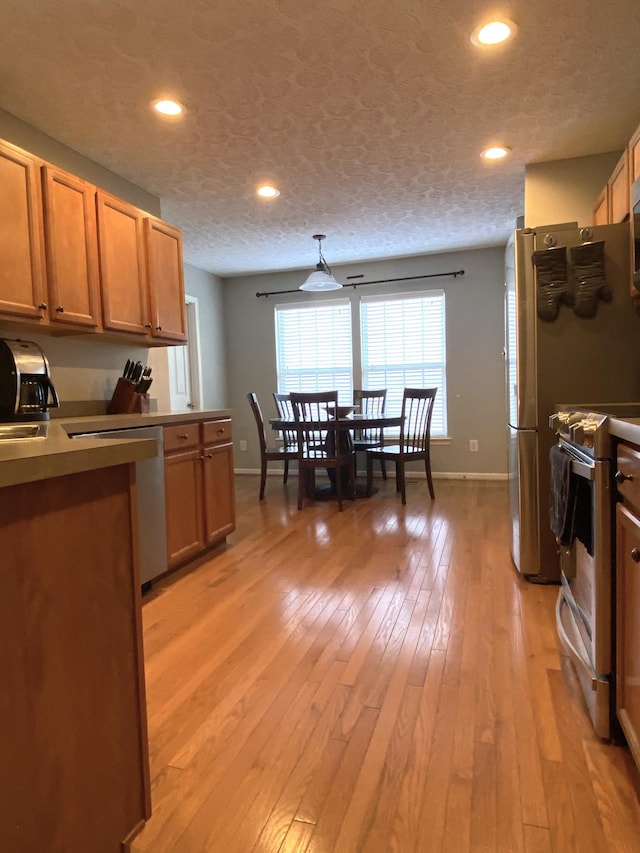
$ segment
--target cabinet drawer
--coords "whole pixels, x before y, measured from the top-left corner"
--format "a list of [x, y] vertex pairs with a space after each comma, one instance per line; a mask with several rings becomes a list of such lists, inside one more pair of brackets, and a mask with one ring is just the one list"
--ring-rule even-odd
[[230, 441], [232, 436], [232, 424], [231, 419], [221, 419], [219, 420], [202, 422], [202, 443], [208, 445], [223, 442]]
[[192, 447], [199, 443], [199, 424], [196, 422], [165, 426], [163, 431], [164, 443], [164, 451], [167, 453]]
[[[618, 492], [622, 496], [625, 505], [634, 507], [636, 511], [640, 511], [640, 451], [624, 444], [619, 444], [617, 451], [617, 472], [616, 476]], [[620, 481], [622, 477], [626, 478]]]

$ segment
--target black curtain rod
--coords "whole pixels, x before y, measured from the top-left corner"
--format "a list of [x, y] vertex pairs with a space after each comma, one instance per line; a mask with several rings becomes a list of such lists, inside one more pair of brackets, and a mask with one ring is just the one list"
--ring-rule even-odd
[[[403, 277], [363, 282], [349, 282], [342, 287], [345, 288], [350, 287], [354, 288], [369, 285], [384, 283], [392, 283], [402, 281], [412, 281], [410, 280], [452, 276], [456, 278], [465, 274], [465, 269], [456, 271]], [[296, 289], [266, 292], [257, 292], [255, 297], [268, 297], [272, 295], [276, 295], [292, 293], [305, 293], [298, 288]], [[334, 293], [337, 291], [329, 291]], [[350, 278], [355, 278], [355, 275]]]

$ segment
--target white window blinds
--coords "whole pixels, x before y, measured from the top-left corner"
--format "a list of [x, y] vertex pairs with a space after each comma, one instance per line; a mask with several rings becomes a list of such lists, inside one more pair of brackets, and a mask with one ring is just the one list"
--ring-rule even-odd
[[361, 302], [361, 332], [363, 385], [365, 389], [387, 388], [386, 412], [390, 414], [400, 414], [403, 388], [438, 387], [433, 414], [431, 435], [436, 436], [447, 435], [445, 308], [444, 291], [431, 291], [421, 293], [374, 297], [362, 297]]
[[316, 303], [280, 305], [275, 307], [275, 320], [278, 392], [303, 391], [307, 392], [331, 390], [338, 390], [341, 404], [352, 403], [353, 382], [352, 363], [351, 310], [349, 300], [341, 299]]

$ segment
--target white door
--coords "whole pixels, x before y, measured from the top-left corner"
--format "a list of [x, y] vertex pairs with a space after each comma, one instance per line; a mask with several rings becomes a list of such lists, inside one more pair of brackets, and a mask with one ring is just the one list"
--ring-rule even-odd
[[180, 411], [189, 408], [198, 410], [201, 406], [202, 395], [201, 390], [200, 351], [198, 329], [198, 306], [196, 298], [187, 296], [185, 300], [186, 306], [188, 344], [181, 346], [174, 346], [168, 347], [168, 364], [171, 410]]

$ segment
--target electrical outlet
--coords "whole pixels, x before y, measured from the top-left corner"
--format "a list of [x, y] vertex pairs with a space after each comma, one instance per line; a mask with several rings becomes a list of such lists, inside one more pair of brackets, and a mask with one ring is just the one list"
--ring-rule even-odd
[[240, 450], [243, 451], [247, 451], [247, 441], [245, 440], [241, 440], [240, 443]]
[[478, 444], [478, 440], [472, 439], [470, 439], [469, 444], [469, 448], [470, 452], [478, 452], [479, 448]]

